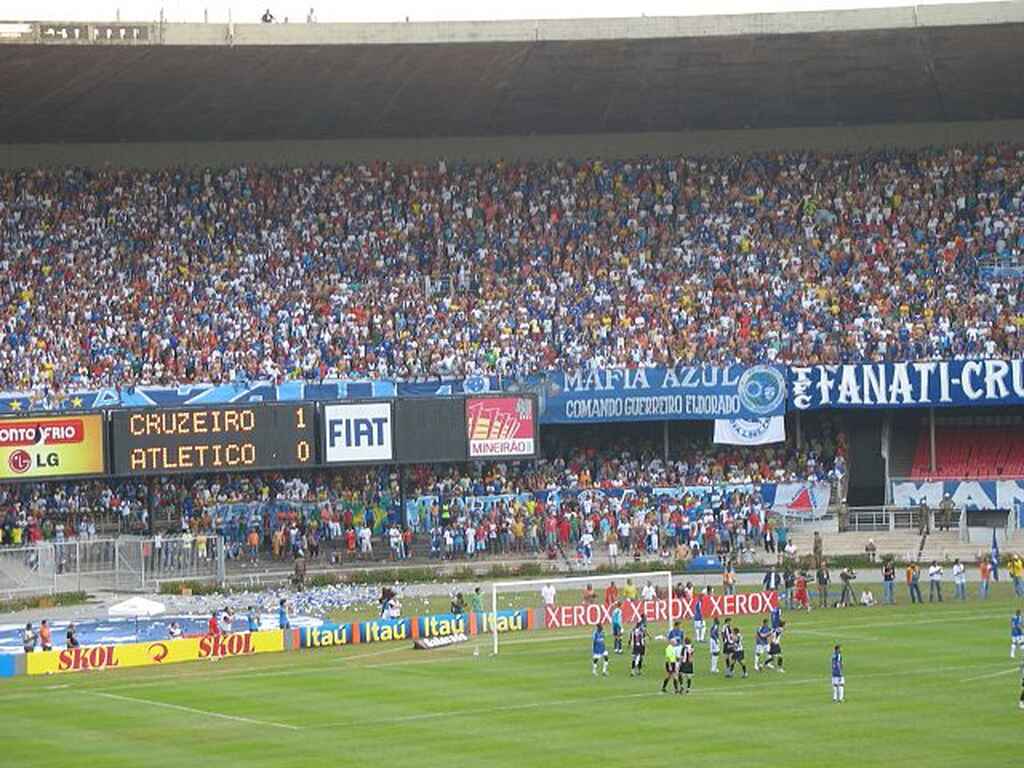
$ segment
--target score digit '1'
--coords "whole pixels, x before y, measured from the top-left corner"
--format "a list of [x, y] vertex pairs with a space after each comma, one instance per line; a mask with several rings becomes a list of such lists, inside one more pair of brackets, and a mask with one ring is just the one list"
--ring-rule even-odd
[[[310, 445], [308, 441], [304, 440], [299, 440], [296, 444], [297, 458], [300, 463], [306, 463], [310, 460], [311, 454]], [[305, 415], [305, 410], [302, 406], [296, 409], [296, 426], [298, 430], [306, 430]]]

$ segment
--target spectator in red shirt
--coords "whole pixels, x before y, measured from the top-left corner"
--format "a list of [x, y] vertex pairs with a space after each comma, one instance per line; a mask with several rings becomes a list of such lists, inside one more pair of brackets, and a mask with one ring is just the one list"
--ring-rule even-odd
[[606, 606], [610, 606], [619, 600], [619, 591], [614, 581], [612, 581], [606, 588], [604, 594], [604, 603]]

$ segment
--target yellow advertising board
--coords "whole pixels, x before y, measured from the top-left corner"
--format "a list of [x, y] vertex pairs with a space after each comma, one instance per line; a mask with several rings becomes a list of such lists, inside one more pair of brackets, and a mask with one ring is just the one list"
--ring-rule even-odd
[[252, 655], [257, 653], [280, 652], [284, 650], [284, 632], [280, 630], [249, 632], [139, 643], [100, 645], [26, 654], [26, 673], [32, 675], [163, 665], [214, 658], [218, 659]]
[[21, 417], [0, 419], [0, 480], [25, 480], [79, 476], [100, 475], [105, 472], [105, 447], [103, 414], [73, 414], [57, 416], [42, 416], [26, 415]]

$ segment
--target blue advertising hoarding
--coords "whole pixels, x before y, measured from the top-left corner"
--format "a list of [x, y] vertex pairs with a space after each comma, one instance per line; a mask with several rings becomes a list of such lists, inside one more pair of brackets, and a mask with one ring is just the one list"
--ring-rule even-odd
[[1024, 403], [1024, 360], [967, 360], [957, 361], [810, 366], [789, 368], [789, 407], [796, 410], [810, 410], [826, 408], [888, 408], [1011, 405]]
[[299, 628], [299, 646], [303, 648], [313, 648], [448, 636], [454, 634], [464, 634], [472, 636], [489, 633], [496, 627], [499, 633], [526, 631], [536, 626], [536, 618], [532, 609], [502, 609], [495, 614], [490, 612], [475, 613], [423, 615], [392, 619], [381, 618], [342, 624], [330, 621]]

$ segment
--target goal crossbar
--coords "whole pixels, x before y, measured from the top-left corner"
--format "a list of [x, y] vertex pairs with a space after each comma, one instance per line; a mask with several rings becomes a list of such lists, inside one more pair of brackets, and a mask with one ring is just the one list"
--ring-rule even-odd
[[[536, 587], [554, 583], [562, 584], [585, 583], [597, 580], [639, 579], [643, 578], [652, 579], [658, 578], [663, 579], [667, 590], [666, 595], [670, 601], [673, 591], [673, 575], [671, 571], [664, 570], [658, 571], [619, 573], [572, 577], [559, 577], [514, 581], [492, 582], [492, 619], [493, 653], [498, 654], [499, 637], [497, 617], [498, 613], [498, 588]], [[671, 616], [668, 623], [671, 629]]]

